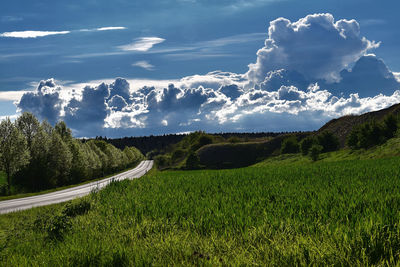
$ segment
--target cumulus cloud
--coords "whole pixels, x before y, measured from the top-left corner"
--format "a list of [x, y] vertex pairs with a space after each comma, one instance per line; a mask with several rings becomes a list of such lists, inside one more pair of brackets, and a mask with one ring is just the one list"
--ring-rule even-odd
[[16, 103], [19, 110], [23, 112], [26, 111], [31, 112], [36, 115], [40, 119], [47, 119], [51, 123], [55, 123], [58, 119], [60, 115], [62, 104], [62, 100], [59, 93], [61, 89], [60, 87], [56, 86], [54, 79], [50, 79], [48, 80], [40, 82], [35, 92], [28, 92], [22, 95], [21, 99]]
[[119, 49], [125, 51], [137, 51], [144, 52], [149, 50], [155, 45], [161, 43], [165, 41], [165, 39], [157, 37], [141, 37], [143, 38], [138, 38], [132, 43], [126, 45], [118, 46]]
[[[383, 61], [366, 51], [379, 45], [360, 36], [358, 23], [353, 20], [340, 20], [335, 22], [331, 14], [317, 14], [308, 16], [293, 23], [286, 19], [281, 18], [271, 22], [265, 46], [258, 51], [257, 63], [249, 65], [249, 71], [244, 74], [219, 71], [210, 72], [204, 75], [194, 75], [175, 80], [130, 80], [119, 78], [113, 80], [92, 82], [88, 85], [83, 84], [60, 86], [52, 79], [40, 82], [35, 92], [29, 92], [24, 94], [18, 104], [19, 109], [33, 112], [40, 118], [46, 118], [52, 122], [60, 119], [65, 120], [77, 136], [88, 136], [105, 135], [110, 136], [141, 135], [186, 132], [196, 130], [203, 130], [212, 132], [231, 131], [278, 131], [311, 130], [317, 129], [330, 119], [349, 114], [356, 114], [384, 108], [400, 102], [400, 90], [399, 75], [390, 71]], [[165, 40], [157, 37], [143, 38], [124, 48], [134, 51], [147, 51], [154, 45]], [[72, 96], [63, 92], [68, 88]]]
[[256, 83], [263, 81], [268, 72], [280, 69], [299, 72], [308, 79], [324, 79], [328, 81], [336, 81], [340, 80], [340, 71], [359, 58], [369, 50], [378, 47], [379, 44], [360, 36], [360, 28], [357, 21], [342, 19], [335, 22], [334, 17], [330, 14], [316, 14], [309, 15], [294, 22], [284, 18], [279, 18], [271, 22], [268, 31], [268, 37], [265, 42], [265, 46], [257, 52], [257, 62], [249, 65], [249, 70], [247, 74], [250, 80]]

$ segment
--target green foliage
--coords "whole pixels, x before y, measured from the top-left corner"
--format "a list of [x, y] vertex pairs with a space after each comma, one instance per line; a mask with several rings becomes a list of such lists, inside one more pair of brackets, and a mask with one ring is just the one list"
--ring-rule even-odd
[[322, 146], [323, 148], [322, 152], [328, 152], [335, 151], [339, 149], [339, 139], [332, 133], [328, 131], [325, 131], [323, 132], [317, 136], [317, 140], [318, 144]]
[[36, 118], [32, 113], [24, 112], [22, 115], [17, 118], [16, 122], [16, 126], [25, 137], [27, 142], [28, 148], [31, 149], [32, 140], [39, 130], [40, 124], [38, 120]]
[[58, 122], [57, 122], [54, 128], [55, 130], [63, 140], [63, 141], [67, 142], [72, 139], [72, 132], [67, 126], [64, 121], [60, 121]]
[[154, 160], [158, 168], [162, 169], [165, 168], [169, 167], [171, 164], [171, 159], [169, 155], [156, 155], [158, 156], [154, 157]]
[[179, 148], [175, 150], [174, 150], [171, 156], [171, 160], [172, 162], [176, 162], [184, 157], [186, 153], [185, 152], [183, 149], [179, 149]]
[[11, 122], [9, 118], [7, 118], [0, 122], [0, 167], [5, 171], [9, 190], [11, 185], [11, 177], [18, 171], [29, 163], [30, 156], [29, 151], [27, 146], [27, 142], [24, 136], [16, 126]]
[[77, 217], [75, 216], [86, 214], [91, 208], [91, 202], [86, 199], [81, 200], [76, 202], [70, 202], [66, 204], [63, 211], [62, 210], [62, 214], [71, 217]]
[[313, 144], [316, 144], [317, 142], [316, 138], [312, 136], [310, 136], [301, 140], [301, 142], [299, 144], [302, 155], [304, 155], [304, 156], [309, 154], [309, 151]]
[[299, 155], [282, 155], [293, 157], [291, 161], [264, 162], [252, 167], [224, 170], [167, 171], [150, 174], [145, 179], [117, 182], [88, 197], [92, 207], [88, 213], [68, 218], [70, 225], [64, 228], [62, 223], [58, 223], [62, 239], [49, 240], [48, 230], [35, 230], [34, 219], [48, 217], [45, 221], [52, 221], [53, 214], [63, 215], [64, 204], [40, 208], [0, 216], [0, 266], [36, 265], [49, 266], [112, 266], [118, 264], [133, 266], [195, 265], [220, 266], [230, 265], [237, 266], [261, 265], [284, 266], [397, 266], [399, 262], [400, 202], [399, 157], [380, 159], [327, 161], [323, 160], [313, 163]]
[[309, 152], [310, 156], [313, 161], [317, 161], [319, 158], [319, 156], [323, 150], [323, 147], [322, 146], [317, 144], [313, 144], [309, 150]]
[[374, 121], [367, 122], [358, 126], [354, 127], [350, 133], [347, 138], [347, 144], [350, 148], [354, 149], [358, 149], [362, 148], [367, 149], [374, 146], [379, 145], [385, 142], [389, 139], [394, 137], [398, 128], [398, 119], [391, 114], [384, 118], [383, 122], [381, 123]]
[[0, 158], [3, 163], [0, 167], [9, 173], [8, 185], [13, 185], [16, 191], [35, 191], [72, 184], [99, 177], [134, 166], [145, 157], [135, 148], [128, 147], [122, 151], [103, 141], [92, 140], [86, 143], [72, 137], [71, 132], [64, 122], [58, 122], [54, 129], [46, 120], [39, 124], [38, 120], [30, 113], [23, 113], [14, 124], [8, 119], [2, 121], [0, 125]]
[[189, 169], [195, 169], [199, 168], [200, 162], [198, 155], [194, 152], [193, 152], [191, 153], [190, 153], [186, 160], [185, 165], [186, 168]]
[[238, 137], [234, 136], [233, 136], [231, 137], [230, 137], [226, 140], [230, 143], [239, 143], [243, 141]]
[[283, 154], [294, 153], [298, 153], [299, 151], [299, 144], [296, 137], [292, 136], [293, 137], [289, 137], [283, 140], [281, 148], [281, 153]]

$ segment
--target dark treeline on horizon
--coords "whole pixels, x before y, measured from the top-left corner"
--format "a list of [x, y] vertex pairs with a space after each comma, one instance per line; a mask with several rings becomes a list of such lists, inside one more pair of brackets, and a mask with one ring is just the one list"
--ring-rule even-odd
[[[103, 140], [107, 142], [120, 149], [124, 149], [126, 147], [135, 147], [141, 151], [145, 155], [149, 152], [155, 150], [164, 150], [170, 145], [175, 144], [181, 141], [187, 134], [165, 134], [163, 135], [156, 135], [142, 136], [134, 137], [136, 136], [117, 138], [108, 138], [105, 136], [96, 136], [95, 140]], [[210, 133], [207, 134], [214, 136], [219, 136], [228, 139], [234, 137], [239, 138], [245, 141], [261, 138], [275, 137], [280, 135], [292, 133], [300, 133], [300, 131], [295, 131], [291, 132], [232, 132]], [[84, 143], [85, 142], [92, 139], [83, 139]]]

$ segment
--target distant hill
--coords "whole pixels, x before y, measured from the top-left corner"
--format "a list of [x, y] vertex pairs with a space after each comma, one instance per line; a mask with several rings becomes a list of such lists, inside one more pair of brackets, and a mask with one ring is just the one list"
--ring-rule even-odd
[[344, 147], [346, 142], [346, 136], [350, 133], [354, 126], [373, 120], [380, 121], [386, 116], [390, 114], [397, 115], [400, 113], [400, 104], [396, 104], [391, 107], [376, 111], [366, 113], [359, 115], [349, 115], [338, 118], [337, 119], [333, 119], [327, 123], [318, 130], [316, 134], [321, 132], [327, 130], [335, 134], [339, 139], [341, 146]]

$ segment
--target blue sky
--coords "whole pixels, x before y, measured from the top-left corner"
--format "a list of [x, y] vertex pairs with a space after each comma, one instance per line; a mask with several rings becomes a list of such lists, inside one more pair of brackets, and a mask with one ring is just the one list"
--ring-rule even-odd
[[[82, 130], [87, 122], [67, 112], [72, 109], [71, 98], [81, 99], [84, 86], [88, 83], [94, 91], [103, 80], [109, 87], [102, 100], [90, 108], [105, 111], [104, 118], [100, 118], [95, 131], [113, 136], [154, 134], [202, 129], [213, 131], [241, 131], [298, 130], [315, 129], [331, 118], [349, 112], [355, 113], [378, 108], [397, 102], [397, 95], [392, 95], [398, 88], [396, 82], [382, 78], [382, 83], [377, 83], [375, 95], [372, 88], [366, 93], [363, 82], [351, 77], [346, 80], [351, 86], [339, 82], [343, 75], [342, 69], [353, 67], [361, 56], [372, 53], [397, 77], [400, 67], [400, 47], [398, 11], [400, 7], [398, 1], [349, 1], [233, 0], [213, 1], [209, 0], [117, 1], [96, 0], [84, 1], [20, 1], [16, 0], [0, 3], [0, 116], [15, 116], [18, 108], [12, 103], [21, 99], [22, 91], [35, 90], [41, 80], [54, 79], [56, 85], [47, 86], [46, 94], [57, 94], [61, 101], [51, 102], [51, 111], [58, 113], [52, 118], [70, 120], [76, 134], [82, 136], [97, 135], [94, 131]], [[294, 23], [309, 14], [330, 13], [336, 22], [341, 19], [356, 20], [360, 30], [358, 41], [363, 37], [377, 46], [368, 48], [360, 46], [356, 48], [349, 44], [349, 55], [339, 53], [340, 47], [327, 47], [336, 58], [337, 52], [345, 62], [336, 69], [322, 74], [301, 71], [292, 64], [281, 65], [264, 62], [259, 82], [271, 71], [282, 68], [299, 72], [305, 77], [307, 85], [318, 82], [321, 91], [326, 90], [342, 101], [354, 101], [350, 95], [358, 92], [360, 105], [350, 110], [326, 110], [317, 112], [309, 106], [301, 109], [285, 110], [275, 109], [266, 111], [261, 106], [270, 103], [266, 99], [257, 107], [261, 110], [252, 117], [242, 120], [237, 118], [250, 111], [243, 111], [239, 102], [232, 98], [219, 108], [206, 111], [200, 109], [183, 111], [187, 116], [179, 117], [179, 107], [172, 106], [166, 111], [157, 106], [158, 115], [152, 117], [149, 103], [142, 107], [128, 97], [142, 98], [142, 102], [151, 99], [145, 94], [128, 96], [124, 100], [128, 106], [119, 109], [111, 107], [112, 89], [116, 77], [126, 78], [132, 92], [144, 86], [156, 86], [159, 105], [168, 93], [162, 91], [172, 82], [180, 91], [176, 91], [175, 101], [176, 105], [186, 92], [188, 84], [183, 81], [191, 80], [190, 87], [200, 86], [221, 92], [221, 85], [239, 84], [239, 96], [261, 87], [255, 82], [252, 86], [242, 84], [233, 74], [246, 74], [249, 70], [248, 65], [258, 60], [257, 51], [263, 47], [271, 21], [283, 17]], [[24, 104], [19, 105], [19, 111], [27, 110], [36, 113], [39, 117], [51, 120], [39, 105], [49, 104], [40, 100], [26, 98]], [[205, 75], [216, 70], [229, 72], [230, 76], [216, 86], [212, 81], [222, 75]], [[209, 92], [202, 92], [204, 102], [220, 101], [230, 93], [215, 96]], [[314, 116], [311, 123], [300, 124], [304, 116]], [[233, 113], [227, 118], [221, 115], [221, 111], [231, 108]], [[393, 98], [369, 100], [380, 93]], [[291, 61], [308, 61], [292, 54]], [[292, 92], [288, 89], [277, 87], [267, 90], [276, 92], [280, 89]], [[290, 84], [280, 85], [293, 86], [300, 84], [297, 79]], [[298, 91], [308, 93], [308, 89], [297, 86]], [[200, 84], [193, 75], [202, 75]], [[291, 109], [291, 103], [278, 103]], [[301, 47], [292, 52], [303, 54]], [[301, 43], [310, 46], [309, 39]], [[335, 85], [328, 75], [335, 77]], [[90, 107], [81, 103], [81, 109]], [[281, 99], [276, 100], [296, 101], [293, 99]], [[261, 120], [269, 124], [256, 123]], [[211, 117], [219, 119], [212, 122]], [[300, 62], [297, 66], [306, 66]], [[288, 122], [282, 123], [283, 117]]]

